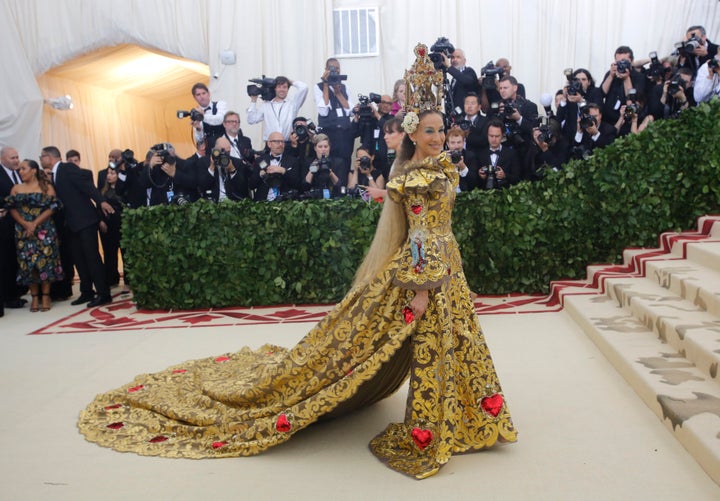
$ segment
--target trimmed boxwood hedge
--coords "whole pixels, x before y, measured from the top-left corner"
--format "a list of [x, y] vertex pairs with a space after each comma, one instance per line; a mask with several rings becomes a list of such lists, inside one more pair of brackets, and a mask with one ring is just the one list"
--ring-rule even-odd
[[[551, 280], [583, 277], [587, 264], [620, 262], [624, 247], [655, 246], [660, 232], [694, 227], [696, 216], [717, 211], [720, 204], [720, 102], [716, 100], [685, 112], [677, 119], [654, 122], [641, 134], [621, 138], [586, 161], [571, 161], [561, 172], [549, 172], [541, 182], [523, 183], [501, 191], [460, 193], [454, 210], [452, 223], [461, 248], [470, 288], [480, 294], [547, 292]], [[353, 199], [274, 202], [231, 202], [215, 204], [203, 201], [181, 206], [162, 206], [125, 211], [123, 217], [123, 240], [128, 270], [138, 308], [181, 309], [246, 305], [327, 303], [339, 300], [350, 285], [354, 272], [372, 238], [381, 205]]]

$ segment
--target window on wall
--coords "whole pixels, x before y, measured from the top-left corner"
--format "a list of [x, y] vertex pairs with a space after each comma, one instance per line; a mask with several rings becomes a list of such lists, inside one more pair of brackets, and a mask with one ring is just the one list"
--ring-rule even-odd
[[334, 51], [336, 56], [379, 56], [378, 37], [378, 10], [376, 6], [369, 8], [343, 9], [334, 9], [333, 14], [334, 44]]

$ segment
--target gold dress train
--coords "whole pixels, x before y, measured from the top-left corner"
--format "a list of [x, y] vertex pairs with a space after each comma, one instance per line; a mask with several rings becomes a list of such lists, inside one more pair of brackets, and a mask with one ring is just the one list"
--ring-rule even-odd
[[[487, 448], [498, 442], [515, 442], [516, 433], [472, 303], [450, 221], [458, 177], [455, 167], [443, 155], [414, 164], [387, 184], [389, 197], [403, 206], [408, 218], [408, 240], [386, 267], [371, 280], [357, 284], [338, 305], [291, 350], [271, 345], [183, 363], [152, 375], [142, 375], [121, 388], [99, 395], [80, 415], [78, 427], [88, 440], [117, 450], [168, 457], [212, 458], [254, 455], [289, 439], [294, 433], [319, 420], [340, 415], [375, 402], [395, 392], [410, 377], [404, 422], [391, 424], [369, 443], [371, 451], [391, 468], [419, 479], [433, 474], [456, 453]], [[408, 306], [415, 290], [428, 289], [430, 302], [424, 315], [416, 320]]]

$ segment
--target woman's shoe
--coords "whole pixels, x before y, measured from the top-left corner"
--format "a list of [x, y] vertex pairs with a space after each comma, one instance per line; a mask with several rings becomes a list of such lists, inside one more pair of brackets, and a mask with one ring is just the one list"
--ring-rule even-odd
[[41, 312], [45, 312], [50, 310], [52, 306], [51, 299], [49, 295], [42, 295], [42, 300], [41, 298], [42, 305], [40, 309]]
[[39, 305], [39, 294], [31, 294], [32, 299], [30, 308], [30, 312], [37, 312], [40, 310]]

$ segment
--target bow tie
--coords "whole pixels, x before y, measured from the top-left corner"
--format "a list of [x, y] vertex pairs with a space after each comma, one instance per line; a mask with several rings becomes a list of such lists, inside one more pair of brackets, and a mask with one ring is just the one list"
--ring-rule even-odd
[[502, 151], [500, 149], [494, 150], [492, 149], [490, 150], [491, 154], [498, 154]]
[[211, 110], [211, 106], [207, 106], [209, 107], [205, 107], [204, 110], [204, 111], [208, 111]]
[[280, 162], [281, 160], [281, 156], [271, 156], [271, 161], [276, 161]]

